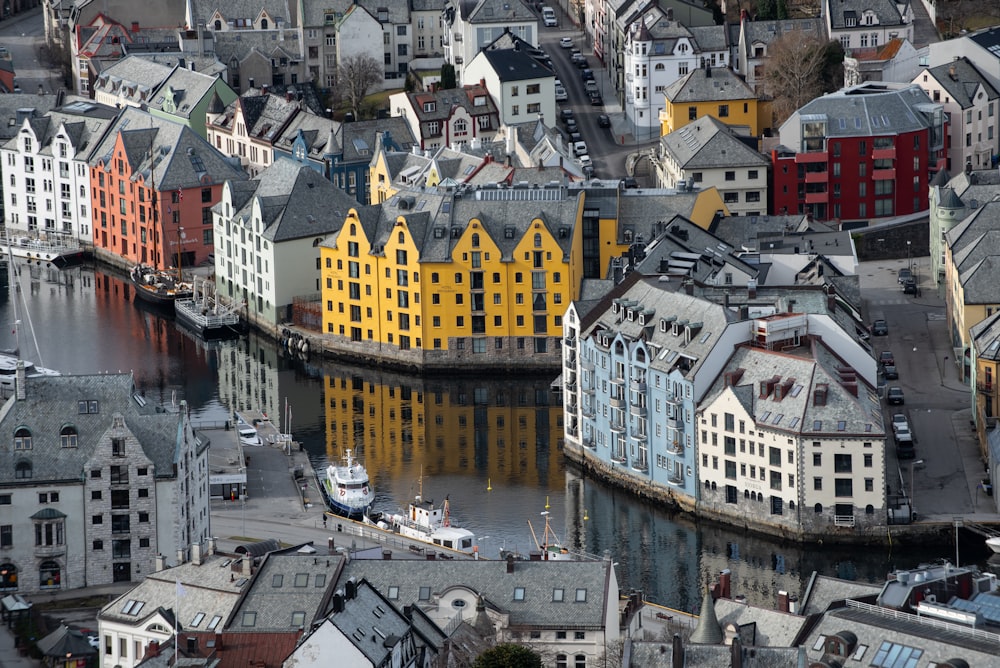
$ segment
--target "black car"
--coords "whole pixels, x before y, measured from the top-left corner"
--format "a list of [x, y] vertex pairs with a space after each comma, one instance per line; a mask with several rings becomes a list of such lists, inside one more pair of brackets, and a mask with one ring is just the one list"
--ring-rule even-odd
[[581, 76], [584, 81], [590, 80], [594, 80], [594, 74], [591, 68], [586, 68], [581, 70]]
[[902, 285], [902, 290], [904, 294], [916, 295], [918, 291], [917, 286], [915, 280], [911, 278], [906, 280]]
[[872, 328], [872, 334], [876, 336], [886, 336], [888, 333], [888, 329], [886, 320], [882, 319], [878, 319], [873, 322]]
[[598, 127], [605, 128], [610, 128], [611, 124], [609, 116], [606, 114], [598, 114], [597, 121]]
[[565, 120], [565, 125], [567, 132], [571, 133], [578, 132], [578, 128], [577, 123], [575, 118], [571, 117]]
[[879, 364], [883, 366], [890, 365], [894, 365], [894, 357], [892, 351], [881, 351], [879, 358]]
[[908, 280], [912, 280], [913, 278], [911, 270], [908, 268], [902, 268], [898, 270], [897, 277], [898, 282], [902, 285]]
[[637, 180], [633, 177], [625, 177], [622, 181], [622, 187], [629, 189], [634, 189], [639, 187]]
[[899, 376], [898, 371], [895, 365], [890, 365], [883, 366], [883, 373], [886, 380], [898, 380]]
[[568, 133], [570, 142], [575, 143], [582, 140], [582, 135], [577, 131], [575, 130]]
[[564, 108], [560, 110], [560, 117], [564, 122], [575, 117], [573, 109], [569, 108]]
[[603, 100], [599, 92], [594, 91], [588, 93], [591, 106], [603, 106]]
[[902, 388], [897, 386], [893, 386], [888, 389], [887, 396], [887, 402], [891, 405], [904, 405], [904, 394]]

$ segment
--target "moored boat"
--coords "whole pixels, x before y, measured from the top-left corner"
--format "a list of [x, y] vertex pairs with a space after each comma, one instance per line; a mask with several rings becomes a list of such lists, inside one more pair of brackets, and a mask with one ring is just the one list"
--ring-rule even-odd
[[410, 504], [405, 515], [401, 513], [375, 513], [365, 516], [364, 521], [386, 531], [390, 531], [405, 537], [430, 544], [471, 554], [477, 551], [475, 535], [471, 531], [451, 525], [450, 510], [450, 503], [447, 496], [441, 506], [435, 507], [433, 501], [425, 501], [422, 497], [422, 478], [420, 492]]
[[135, 288], [136, 296], [145, 301], [157, 305], [172, 308], [177, 300], [191, 298], [193, 294], [192, 286], [169, 273], [155, 269], [146, 265], [139, 264], [130, 269], [130, 278]]
[[328, 506], [333, 513], [349, 518], [360, 519], [367, 514], [374, 500], [374, 492], [365, 467], [353, 457], [352, 449], [346, 449], [343, 465], [330, 464], [319, 477], [320, 486]]
[[175, 303], [175, 310], [178, 321], [205, 338], [219, 337], [238, 333], [241, 323], [238, 306], [231, 304], [226, 304], [219, 300], [207, 281], [195, 286], [193, 294], [189, 297], [176, 298]]

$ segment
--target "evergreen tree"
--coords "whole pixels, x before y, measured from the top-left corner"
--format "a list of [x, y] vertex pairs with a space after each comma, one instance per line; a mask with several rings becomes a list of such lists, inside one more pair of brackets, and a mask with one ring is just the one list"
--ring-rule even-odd
[[442, 90], [453, 89], [457, 87], [457, 79], [454, 64], [446, 63], [442, 66], [441, 73], [441, 77], [440, 86]]
[[505, 643], [494, 646], [478, 656], [473, 664], [473, 668], [543, 668], [541, 656], [529, 648], [524, 646], [511, 643]]

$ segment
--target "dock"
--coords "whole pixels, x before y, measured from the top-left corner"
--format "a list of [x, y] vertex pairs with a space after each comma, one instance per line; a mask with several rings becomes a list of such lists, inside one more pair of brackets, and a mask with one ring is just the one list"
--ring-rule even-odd
[[60, 268], [70, 264], [84, 260], [90, 253], [87, 249], [71, 240], [67, 239], [58, 239], [52, 240], [42, 237], [16, 234], [15, 230], [11, 236], [0, 235], [0, 250], [5, 256], [9, 255], [26, 259], [30, 261], [49, 262]]
[[259, 410], [249, 410], [251, 411], [234, 412], [237, 420], [254, 427], [264, 445], [284, 450], [288, 455], [294, 450], [300, 450], [300, 445], [292, 439], [291, 434], [282, 433], [266, 413]]

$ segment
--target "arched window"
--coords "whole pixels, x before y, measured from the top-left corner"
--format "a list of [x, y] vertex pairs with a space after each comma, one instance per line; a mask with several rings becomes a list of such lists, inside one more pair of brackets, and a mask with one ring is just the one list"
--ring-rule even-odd
[[405, 236], [404, 232], [400, 231], [397, 238], [398, 239], [398, 243], [402, 244], [405, 243]]
[[716, 491], [717, 489], [717, 484], [714, 480], [712, 483], [711, 481], [711, 487], [712, 491]]
[[349, 227], [349, 234], [352, 236], [356, 235], [356, 226], [353, 222]]
[[217, 31], [221, 31], [222, 27], [222, 23], [221, 20], [217, 19], [214, 22], [214, 30]]
[[744, 490], [744, 495], [745, 499], [749, 499], [750, 498], [750, 494], [749, 490]]
[[710, 489], [710, 481], [706, 479], [704, 483], [706, 489]]
[[874, 513], [874, 509], [873, 505], [869, 504], [867, 505], [866, 506], [865, 511], [867, 515], [873, 515]]
[[586, 660], [586, 655], [582, 654], [578, 654], [573, 658], [575, 659], [574, 664], [574, 668], [586, 668], [587, 663]]
[[645, 363], [646, 357], [645, 350], [642, 348], [638, 348], [636, 351], [635, 358], [636, 362], [641, 363]]
[[665, 67], [663, 63], [657, 63], [654, 68], [654, 71], [664, 71]]
[[25, 427], [19, 427], [14, 434], [14, 450], [28, 450], [32, 449], [32, 441], [31, 432]]
[[539, 232], [534, 235], [534, 247], [539, 248], [542, 246], [542, 236]]
[[15, 479], [28, 479], [33, 477], [32, 472], [32, 465], [29, 461], [23, 460], [16, 464], [15, 469]]
[[39, 569], [40, 587], [44, 589], [52, 589], [61, 587], [61, 569], [58, 563], [52, 560], [49, 560], [42, 563]]
[[11, 563], [0, 564], [0, 591], [12, 591], [18, 589], [18, 574], [17, 567]]
[[816, 503], [814, 507], [814, 510], [816, 514], [820, 514], [821, 513], [823, 508], [821, 503]]
[[471, 237], [471, 244], [473, 248], [478, 248], [480, 244], [480, 239], [478, 233], [474, 233]]
[[789, 508], [790, 510], [794, 510], [795, 508], [795, 502], [793, 501], [789, 501]]
[[61, 446], [64, 448], [73, 448], [77, 447], [77, 440], [78, 436], [77, 429], [72, 425], [65, 425], [60, 432]]
[[268, 28], [268, 21], [266, 18], [261, 20], [260, 24], [261, 26], [261, 30], [267, 30]]

